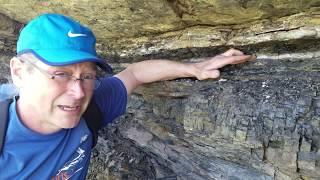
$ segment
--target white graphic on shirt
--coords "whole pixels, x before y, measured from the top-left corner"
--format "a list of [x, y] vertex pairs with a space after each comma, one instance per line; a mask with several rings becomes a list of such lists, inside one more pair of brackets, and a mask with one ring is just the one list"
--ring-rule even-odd
[[82, 167], [77, 168], [79, 169], [73, 169], [74, 167], [75, 166], [83, 160], [85, 156], [85, 151], [79, 147], [77, 150], [78, 156], [76, 157], [72, 160], [66, 163], [63, 168], [59, 170], [56, 176], [59, 176], [63, 174], [65, 178], [67, 176], [66, 180], [67, 179], [71, 178], [72, 176], [84, 168]]
[[82, 143], [87, 140], [88, 136], [87, 134], [83, 136], [82, 135], [80, 142], [81, 143]]

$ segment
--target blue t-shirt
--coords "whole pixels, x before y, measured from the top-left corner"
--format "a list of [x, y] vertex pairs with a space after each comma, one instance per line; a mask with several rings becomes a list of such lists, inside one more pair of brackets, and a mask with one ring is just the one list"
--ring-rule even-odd
[[[37, 133], [29, 129], [22, 123], [17, 114], [15, 100], [10, 106], [9, 110], [10, 116], [5, 142], [2, 153], [0, 156], [0, 180], [29, 179], [69, 179], [76, 180], [85, 179], [87, 173], [90, 160], [92, 141], [92, 135], [86, 124], [85, 120], [81, 118], [79, 125], [71, 129], [64, 129], [52, 134], [44, 135]], [[103, 78], [101, 85], [95, 92], [93, 97], [103, 114], [103, 124], [105, 125], [125, 112], [127, 100], [127, 93], [122, 81], [115, 77]]]

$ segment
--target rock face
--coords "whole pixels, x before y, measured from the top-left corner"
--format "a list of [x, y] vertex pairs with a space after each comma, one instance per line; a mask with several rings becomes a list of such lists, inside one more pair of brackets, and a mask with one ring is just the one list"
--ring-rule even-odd
[[24, 0], [17, 2], [0, 0], [0, 59], [1, 67], [0, 83], [10, 81], [8, 61], [15, 51], [15, 43], [19, 30], [29, 19], [43, 12], [57, 12], [72, 16], [93, 29], [97, 36], [99, 54], [108, 60], [116, 71], [120, 71], [129, 63], [151, 58], [161, 58], [189, 62], [201, 61], [205, 57], [214, 55], [223, 51], [230, 47], [235, 47], [247, 53], [256, 53], [258, 57], [257, 61], [223, 68], [221, 78], [217, 80], [198, 81], [192, 78], [154, 83], [138, 88], [130, 98], [126, 114], [114, 123], [101, 131], [98, 145], [93, 152], [92, 164], [87, 179], [244, 179], [274, 179], [278, 180], [297, 179], [320, 179], [320, 33], [320, 0], [265, 1], [235, 0], [196, 1], [192, 0], [141, 1], [136, 0], [94, 1], [46, 1]]

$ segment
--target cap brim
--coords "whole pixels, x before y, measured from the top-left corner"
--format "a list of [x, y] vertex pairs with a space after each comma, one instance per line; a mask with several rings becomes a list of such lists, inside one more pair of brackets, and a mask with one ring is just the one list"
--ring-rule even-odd
[[29, 52], [33, 53], [36, 57], [46, 64], [53, 66], [63, 66], [68, 65], [85, 62], [95, 62], [100, 68], [106, 72], [111, 74], [112, 73], [112, 69], [110, 65], [109, 65], [103, 60], [99, 58], [98, 57], [86, 52], [73, 50], [63, 49], [58, 49], [60, 50], [55, 50], [54, 54], [52, 50], [24, 50], [18, 53], [19, 56], [19, 54], [23, 54]]

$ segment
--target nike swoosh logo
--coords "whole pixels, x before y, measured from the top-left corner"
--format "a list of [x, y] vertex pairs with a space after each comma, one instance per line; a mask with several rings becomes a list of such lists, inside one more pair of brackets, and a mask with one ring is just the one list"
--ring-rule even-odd
[[71, 30], [70, 30], [67, 35], [69, 36], [67, 37], [73, 38], [74, 37], [87, 36], [86, 34], [72, 33]]

